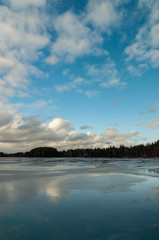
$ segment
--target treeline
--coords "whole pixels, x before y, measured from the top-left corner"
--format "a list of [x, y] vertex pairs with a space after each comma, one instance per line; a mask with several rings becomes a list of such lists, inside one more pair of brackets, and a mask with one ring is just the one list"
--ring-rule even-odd
[[92, 157], [99, 158], [159, 158], [159, 140], [153, 143], [144, 145], [142, 144], [135, 146], [125, 147], [127, 146], [122, 145], [119, 147], [110, 146], [109, 148], [105, 148], [85, 149], [74, 149], [59, 151], [58, 152], [56, 148], [48, 147], [43, 147], [35, 148], [28, 152], [22, 153], [24, 152], [13, 153], [15, 154], [9, 154], [1, 152], [0, 153], [0, 157], [83, 157], [94, 158]]

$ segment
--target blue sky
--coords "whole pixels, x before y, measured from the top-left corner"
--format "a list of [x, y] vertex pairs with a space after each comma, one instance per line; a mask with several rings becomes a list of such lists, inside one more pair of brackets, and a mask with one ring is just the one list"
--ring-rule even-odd
[[107, 147], [111, 145], [119, 146], [123, 144], [127, 146], [155, 141], [159, 139], [159, 118], [158, 114], [159, 102], [159, 96], [158, 92], [159, 86], [159, 2], [155, 0], [97, 0], [78, 1], [62, 0], [0, 0], [0, 7], [0, 130], [0, 151], [12, 152], [21, 151], [26, 151], [34, 147], [43, 146], [51, 146], [59, 149]]

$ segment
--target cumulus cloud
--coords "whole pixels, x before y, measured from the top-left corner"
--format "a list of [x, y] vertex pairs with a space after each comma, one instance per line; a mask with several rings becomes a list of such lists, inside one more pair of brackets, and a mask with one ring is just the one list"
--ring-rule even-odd
[[52, 44], [52, 51], [51, 49], [52, 54], [45, 60], [50, 63], [54, 64], [59, 61], [60, 58], [65, 59], [65, 61], [70, 62], [74, 61], [75, 58], [78, 57], [92, 53], [95, 45], [101, 43], [102, 41], [102, 37], [100, 36], [95, 32], [85, 25], [81, 17], [77, 15], [70, 11], [58, 16], [54, 21], [53, 24], [55, 29], [57, 33], [57, 37], [56, 41]]
[[118, 26], [121, 20], [122, 14], [120, 10], [120, 13], [117, 9], [117, 1], [103, 0], [89, 0], [88, 3], [87, 8], [87, 12], [86, 21], [91, 24], [96, 28], [102, 31], [108, 32], [110, 29], [110, 28]]
[[102, 134], [104, 137], [109, 137], [109, 139], [110, 139], [114, 138], [117, 134], [117, 129], [113, 126], [112, 126], [108, 128], [106, 132]]
[[59, 57], [58, 57], [53, 54], [51, 55], [45, 59], [46, 63], [48, 63], [52, 65], [53, 65], [59, 62], [60, 61]]
[[[12, 97], [16, 95], [23, 96], [27, 96], [28, 86], [33, 75], [40, 77], [43, 73], [37, 68], [38, 64], [34, 65], [35, 61], [42, 60], [45, 56], [41, 53], [47, 46], [51, 46], [48, 50], [52, 53], [45, 59], [46, 63], [55, 64], [62, 60], [69, 62], [74, 61], [77, 57], [81, 57], [90, 54], [100, 55], [103, 54], [107, 54], [107, 51], [102, 49], [101, 45], [103, 41], [102, 34], [97, 31], [97, 28], [103, 31], [114, 26], [120, 22], [121, 15], [117, 8], [121, 3], [120, 1], [111, 2], [110, 0], [104, 1], [102, 0], [98, 2], [95, 0], [90, 0], [87, 5], [83, 13], [77, 15], [72, 11], [68, 11], [60, 15], [54, 16], [51, 24], [50, 22], [49, 15], [45, 12], [46, 0], [34, 0], [36, 1], [26, 0], [22, 1], [18, 0], [5, 0], [7, 1], [2, 1], [4, 5], [0, 5], [0, 26], [1, 32], [0, 55], [0, 71], [2, 75], [0, 82], [0, 92], [2, 95]], [[109, 81], [109, 83], [103, 83], [100, 85], [105, 86], [120, 85], [120, 81], [117, 77]], [[51, 44], [51, 37], [48, 32], [48, 26], [52, 24], [52, 25], [56, 33], [54, 39]], [[57, 87], [57, 90], [61, 91], [73, 88], [76, 83], [66, 85]]]
[[[100, 147], [108, 147], [112, 144], [118, 146], [121, 144], [129, 145], [132, 144], [133, 140], [138, 134], [136, 130], [126, 133], [122, 133], [118, 132], [116, 128], [112, 126], [107, 129], [104, 133], [98, 135], [91, 131], [84, 133], [77, 132], [74, 127], [70, 121], [59, 118], [55, 118], [50, 122], [48, 124], [44, 123], [41, 119], [33, 116], [25, 117], [20, 117], [13, 120], [13, 116], [3, 113], [3, 121], [1, 121], [0, 132], [0, 151], [14, 152], [17, 151], [26, 151], [34, 147], [41, 146], [50, 146], [55, 147], [59, 149], [82, 148], [91, 147], [89, 148]], [[4, 124], [8, 122], [9, 126]]]
[[[159, 2], [155, 0], [150, 1], [144, 0], [140, 0], [139, 2], [139, 6], [143, 12], [145, 10], [149, 11], [146, 23], [144, 23], [144, 25], [140, 27], [136, 36], [134, 43], [133, 43], [125, 49], [125, 53], [128, 55], [127, 60], [128, 61], [135, 60], [138, 65], [140, 65], [140, 63], [143, 63], [148, 65], [154, 68], [159, 67], [159, 22], [158, 24], [159, 18]], [[135, 69], [136, 73], [140, 73], [140, 68], [139, 70]], [[134, 69], [129, 69], [132, 70]]]
[[81, 57], [90, 54], [99, 55], [103, 55], [107, 54], [107, 51], [103, 49], [101, 45], [103, 41], [102, 33], [104, 32], [108, 33], [114, 29], [114, 27], [119, 26], [123, 15], [121, 9], [119, 11], [118, 8], [122, 3], [120, 1], [100, 0], [89, 0], [87, 6], [81, 14], [77, 15], [72, 11], [68, 11], [58, 16], [54, 19], [53, 25], [57, 35], [56, 41], [52, 43], [51, 54], [45, 61], [51, 64], [55, 64], [61, 60], [68, 62], [73, 62], [77, 57]]
[[[46, 63], [55, 64], [62, 60], [67, 62], [71, 62], [80, 57], [90, 54], [100, 55], [103, 54], [107, 54], [107, 51], [103, 50], [101, 46], [103, 39], [102, 34], [98, 32], [96, 28], [100, 28], [102, 31], [109, 26], [112, 27], [119, 19], [118, 15], [120, 15], [116, 8], [118, 2], [112, 3], [109, 1], [100, 1], [97, 12], [101, 16], [101, 20], [97, 23], [97, 17], [95, 20], [95, 13], [90, 4], [97, 6], [97, 1], [89, 1], [87, 7], [81, 15], [77, 15], [71, 11], [68, 11], [60, 15], [54, 16], [51, 24], [50, 23], [49, 15], [45, 11], [46, 0], [34, 0], [36, 1], [26, 0], [22, 1], [18, 0], [6, 0], [8, 1], [3, 1], [4, 5], [0, 5], [0, 26], [1, 32], [0, 55], [0, 71], [2, 75], [0, 82], [0, 93], [5, 96], [11, 97], [16, 96], [27, 96], [29, 92], [30, 77], [34, 76], [38, 77], [43, 76], [43, 72], [38, 69], [38, 64], [34, 65], [35, 61], [37, 63], [45, 57], [42, 53], [43, 49], [49, 46], [50, 55], [45, 60]], [[79, 83], [74, 82], [63, 84], [63, 86], [56, 86], [57, 91], [63, 92], [75, 88]], [[120, 85], [120, 81], [117, 77], [109, 81], [109, 83], [103, 83], [100, 85], [105, 86]], [[51, 37], [48, 32], [48, 28], [52, 24], [52, 25], [56, 33], [54, 39], [51, 44]], [[105, 14], [107, 17], [107, 22], [104, 16], [102, 6], [111, 14]], [[93, 27], [89, 27], [91, 23]], [[88, 92], [86, 95], [90, 95]]]
[[[33, 66], [34, 61], [39, 59], [39, 51], [49, 43], [49, 36], [46, 31], [45, 27], [49, 18], [41, 11], [37, 8], [46, 2], [42, 0], [30, 1], [25, 1], [13, 0], [8, 2], [8, 6], [4, 6], [0, 5], [0, 33], [1, 37], [0, 48], [0, 70], [1, 74], [0, 85], [0, 91], [2, 95], [6, 95], [10, 97], [16, 95], [19, 90], [26, 92], [29, 81], [29, 76], [34, 75], [41, 74], [37, 67]], [[13, 7], [24, 7], [19, 11]], [[33, 7], [28, 9], [25, 7], [32, 5]]]
[[57, 130], [65, 130], [67, 132], [74, 129], [73, 125], [67, 120], [64, 120], [60, 118], [57, 118], [55, 119], [48, 124], [50, 125], [48, 125], [50, 129]]

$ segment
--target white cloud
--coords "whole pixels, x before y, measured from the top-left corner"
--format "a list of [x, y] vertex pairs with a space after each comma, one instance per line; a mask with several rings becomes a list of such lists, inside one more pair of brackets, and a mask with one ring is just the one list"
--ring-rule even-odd
[[100, 93], [98, 92], [100, 91], [95, 90], [89, 90], [85, 92], [85, 95], [90, 98], [95, 96]]
[[73, 125], [67, 120], [64, 120], [60, 118], [57, 118], [55, 119], [49, 123], [49, 128], [55, 130], [62, 130], [69, 131], [74, 129]]
[[28, 105], [27, 104], [27, 108], [31, 108], [40, 109], [47, 106], [52, 104], [52, 100], [48, 100], [48, 101], [41, 99], [42, 100], [37, 100], [37, 101]]
[[81, 14], [76, 14], [70, 10], [58, 16], [53, 18], [53, 25], [57, 35], [56, 39], [52, 44], [51, 51], [51, 55], [45, 61], [53, 65], [62, 60], [66, 62], [73, 62], [77, 58], [88, 55], [89, 54], [93, 54], [97, 56], [109, 53], [103, 49], [101, 45], [103, 41], [102, 32], [106, 32], [108, 33], [114, 29], [114, 27], [119, 26], [121, 23], [123, 12], [117, 8], [126, 2], [122, 1], [117, 1], [117, 0], [113, 2], [109, 0], [89, 0], [85, 8]]
[[26, 117], [22, 117], [14, 118], [13, 122], [13, 116], [6, 114], [4, 118], [8, 121], [9, 125], [4, 125], [4, 121], [2, 121], [0, 132], [0, 151], [14, 152], [17, 151], [26, 151], [38, 146], [49, 146], [56, 147], [59, 149], [82, 148], [91, 147], [89, 148], [100, 147], [108, 147], [112, 144], [113, 145], [119, 146], [120, 144], [131, 145], [138, 132], [134, 130], [127, 133], [119, 133], [115, 127], [111, 127], [107, 129], [103, 134], [98, 135], [90, 131], [86, 133], [80, 133], [75, 130], [73, 125], [67, 120], [60, 118], [55, 118], [48, 124], [42, 122], [40, 118], [32, 117], [34, 116]]
[[44, 12], [38, 10], [36, 7], [39, 4], [43, 1], [32, 1], [35, 8], [21, 9], [21, 11], [17, 11], [12, 8], [13, 3], [21, 6], [25, 6], [30, 5], [31, 1], [11, 1], [12, 5], [4, 6], [0, 5], [0, 34], [1, 38], [0, 45], [0, 71], [2, 75], [0, 85], [1, 92], [6, 96], [9, 91], [8, 96], [18, 95], [19, 89], [22, 95], [27, 91], [27, 87], [30, 81], [30, 75], [36, 75], [38, 72], [41, 73], [38, 68], [33, 66], [34, 61], [40, 58], [39, 51], [48, 44], [50, 40], [45, 28], [47, 24], [48, 19]]
[[75, 78], [74, 80], [67, 83], [61, 85], [57, 85], [55, 86], [56, 90], [57, 91], [63, 93], [61, 92], [67, 91], [71, 91], [72, 89], [76, 89], [79, 93], [83, 93], [84, 94], [88, 97], [90, 98], [95, 96], [100, 93], [98, 92], [100, 91], [94, 90], [89, 90], [85, 91], [80, 88], [81, 84], [88, 84], [88, 82], [82, 78], [78, 77], [79, 78]]
[[57, 17], [54, 22], [54, 27], [57, 33], [57, 37], [56, 41], [52, 44], [51, 56], [46, 60], [53, 64], [54, 64], [61, 58], [68, 62], [73, 62], [76, 57], [80, 57], [85, 55], [90, 54], [96, 51], [96, 47], [94, 47], [102, 42], [102, 37], [85, 25], [81, 17], [77, 15], [70, 11], [67, 12]]
[[77, 78], [76, 78], [72, 81], [64, 84], [62, 85], [56, 85], [55, 87], [58, 92], [70, 91], [71, 90], [78, 87], [80, 85], [81, 85], [82, 82], [84, 82], [84, 79], [79, 77]]
[[87, 69], [88, 75], [89, 75], [96, 79], [96, 81], [100, 82], [100, 86], [103, 87], [122, 87], [126, 85], [126, 83], [121, 81], [117, 70], [116, 68], [116, 64], [111, 60], [109, 59], [105, 64], [87, 65]]
[[104, 137], [109, 138], [110, 141], [111, 139], [116, 137], [117, 133], [117, 131], [115, 127], [113, 126], [112, 126], [108, 128], [106, 132], [102, 134]]
[[9, 0], [9, 1], [11, 5], [11, 7], [18, 9], [20, 9], [28, 7], [40, 7], [45, 5], [46, 4], [46, 0]]
[[59, 62], [60, 60], [58, 57], [52, 54], [51, 56], [47, 57], [45, 61], [50, 64], [53, 65]]
[[9, 85], [7, 84], [6, 83], [4, 80], [0, 79], [0, 92], [1, 96], [6, 96], [11, 97], [15, 95], [15, 92], [13, 88], [7, 86]]
[[14, 50], [9, 52], [10, 55], [24, 57], [26, 58], [31, 54], [35, 53], [35, 49], [36, 50], [43, 47], [47, 44], [49, 40], [47, 35], [45, 31], [45, 25], [47, 20], [47, 16], [36, 9], [24, 10], [17, 12], [4, 6], [0, 6], [0, 16], [1, 42], [0, 49], [3, 53], [4, 54], [6, 50], [15, 48], [18, 50], [18, 55], [14, 54], [15, 49]]
[[138, 135], [140, 133], [136, 130], [134, 130], [130, 131], [127, 135], [127, 137], [130, 137]]
[[11, 114], [14, 114], [18, 112], [18, 108], [22, 106], [22, 103], [12, 104], [6, 97], [2, 96], [2, 95], [1, 93], [0, 100], [0, 112], [6, 112], [6, 111]]
[[88, 3], [87, 8], [87, 12], [86, 21], [91, 24], [96, 28], [101, 30], [102, 31], [107, 31], [107, 33], [110, 29], [115, 27], [119, 25], [121, 21], [122, 14], [120, 10], [119, 12], [117, 9], [117, 1], [103, 0], [89, 0]]
[[104, 82], [103, 82], [99, 85], [102, 87], [113, 87], [111, 86], [119, 87], [117, 86], [122, 87], [123, 87], [127, 84], [125, 82], [121, 82], [119, 78], [113, 78], [108, 81]]
[[134, 43], [133, 43], [125, 49], [125, 52], [128, 56], [126, 61], [135, 60], [138, 65], [140, 65], [140, 63], [143, 63], [155, 68], [159, 67], [159, 22], [159, 2], [155, 0], [150, 1], [144, 0], [140, 0], [139, 2], [139, 6], [140, 6], [142, 11], [149, 11], [149, 13], [146, 21], [143, 26], [141, 26], [136, 36]]
[[157, 48], [159, 47], [159, 24], [155, 24], [157, 25], [152, 26], [152, 28], [150, 32], [150, 43], [152, 47]]
[[85, 8], [81, 14], [75, 14], [70, 10], [54, 18], [53, 25], [57, 35], [56, 41], [52, 44], [51, 55], [45, 60], [51, 64], [56, 64], [59, 60], [63, 60], [67, 62], [73, 62], [77, 57], [81, 57], [89, 54], [93, 54], [97, 56], [102, 55], [107, 55], [108, 52], [101, 47], [103, 40], [102, 32], [110, 33], [116, 27], [120, 25], [122, 20], [123, 12], [120, 7], [128, 1], [122, 1], [114, 0], [116, 1], [104, 0], [89, 0]]
[[145, 71], [145, 70], [149, 69], [148, 68], [147, 64], [138, 64], [137, 67], [131, 64], [127, 67], [127, 68], [129, 72], [133, 75], [137, 76], [141, 76]]
[[8, 69], [14, 66], [14, 63], [12, 59], [5, 57], [0, 57], [0, 69], [2, 72], [6, 70], [7, 69]]
[[55, 22], [55, 28], [59, 35], [59, 37], [53, 46], [53, 52], [57, 53], [60, 55], [66, 55], [67, 59], [71, 61], [74, 57], [82, 55], [90, 52], [89, 39], [89, 37], [90, 29], [83, 25], [76, 15], [70, 12], [68, 12], [63, 15], [58, 17], [56, 21]]

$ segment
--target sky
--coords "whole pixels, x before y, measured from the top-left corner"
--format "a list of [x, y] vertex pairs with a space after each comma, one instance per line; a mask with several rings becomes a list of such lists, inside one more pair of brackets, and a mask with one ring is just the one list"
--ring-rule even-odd
[[153, 0], [33, 0], [0, 0], [0, 151], [7, 152], [27, 151], [35, 147], [46, 146], [54, 147], [59, 150], [75, 148], [106, 148], [113, 145], [118, 147], [122, 144], [128, 146], [153, 142], [159, 139], [159, 117], [158, 113], [159, 107], [159, 0]]

